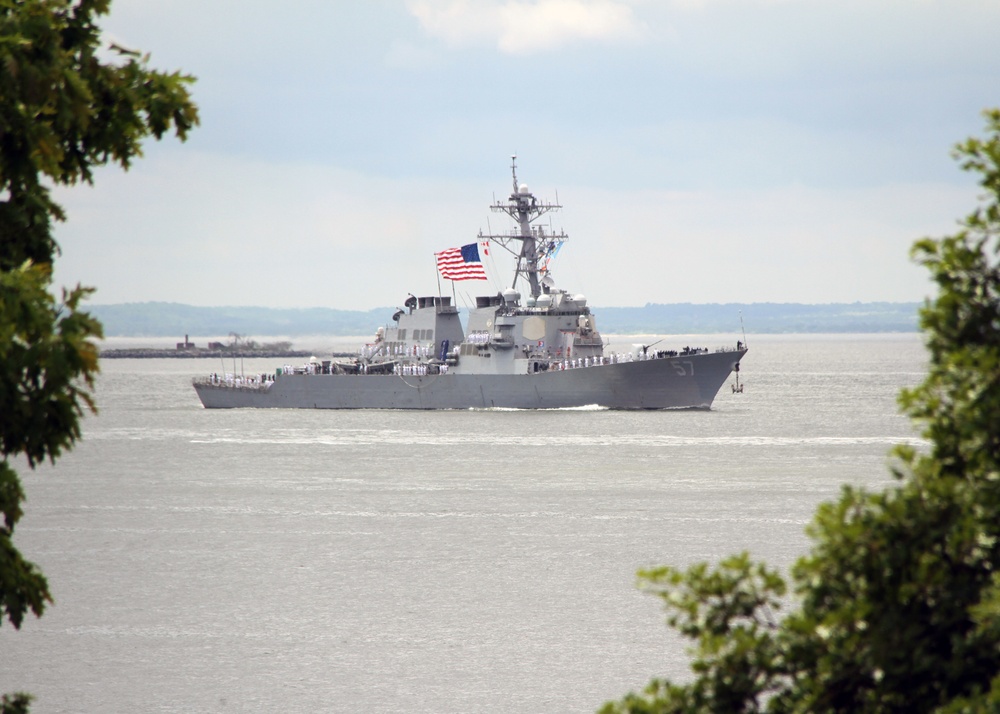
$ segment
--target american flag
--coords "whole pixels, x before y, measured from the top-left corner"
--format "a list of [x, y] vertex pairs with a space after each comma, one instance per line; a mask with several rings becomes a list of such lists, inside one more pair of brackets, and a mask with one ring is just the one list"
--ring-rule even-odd
[[455, 281], [472, 280], [486, 280], [487, 276], [484, 270], [480, 257], [478, 245], [474, 243], [457, 248], [453, 248], [435, 253], [437, 260], [437, 267], [443, 278]]

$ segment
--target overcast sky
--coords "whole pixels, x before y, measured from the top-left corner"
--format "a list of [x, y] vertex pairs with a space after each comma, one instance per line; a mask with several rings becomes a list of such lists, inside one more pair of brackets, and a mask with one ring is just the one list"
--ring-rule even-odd
[[[946, 235], [976, 204], [978, 188], [949, 155], [955, 142], [983, 131], [982, 109], [1000, 105], [1000, 1], [986, 0], [291, 0], [279, 3], [250, 0], [115, 0], [103, 24], [108, 39], [151, 54], [152, 67], [191, 73], [202, 122], [186, 141], [151, 142], [128, 174], [110, 167], [97, 173], [95, 185], [57, 191], [70, 219], [56, 229], [63, 254], [55, 270], [58, 283], [96, 285], [95, 304], [164, 301], [192, 304], [363, 309], [400, 304], [407, 293], [436, 294], [433, 252], [475, 241], [477, 232], [509, 228], [488, 206], [511, 191], [510, 156], [517, 153], [518, 177], [538, 196], [565, 206], [550, 222], [571, 237], [552, 266], [557, 284], [601, 307], [653, 303], [914, 301], [932, 293], [925, 270], [911, 263], [907, 251], [917, 237]], [[508, 286], [511, 266], [495, 254], [490, 283], [460, 283], [459, 296], [491, 293]]]

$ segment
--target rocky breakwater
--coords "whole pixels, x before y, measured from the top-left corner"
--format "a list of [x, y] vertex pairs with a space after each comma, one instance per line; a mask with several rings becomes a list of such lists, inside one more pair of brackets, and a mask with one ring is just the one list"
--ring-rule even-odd
[[100, 350], [100, 357], [104, 359], [162, 359], [248, 358], [308, 358], [314, 355], [313, 352], [297, 350], [241, 350], [237, 351], [227, 350], [193, 349], [180, 350], [176, 349], [141, 348], [117, 348], [113, 349]]

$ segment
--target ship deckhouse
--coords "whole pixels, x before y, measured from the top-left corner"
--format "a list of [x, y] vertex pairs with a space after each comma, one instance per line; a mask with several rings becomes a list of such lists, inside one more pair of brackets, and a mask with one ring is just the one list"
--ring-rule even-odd
[[438, 268], [446, 279], [461, 280], [486, 277], [477, 249], [481, 243], [508, 252], [516, 266], [510, 287], [492, 295], [478, 297], [463, 328], [460, 313], [450, 296], [409, 296], [391, 318], [352, 360], [337, 362], [314, 360], [302, 367], [283, 366], [271, 374], [252, 376], [214, 374], [193, 383], [201, 401], [208, 408], [251, 407], [353, 409], [569, 408], [593, 405], [617, 409], [709, 408], [720, 388], [747, 350], [744, 340], [711, 353], [705, 348], [650, 351], [647, 346], [623, 354], [605, 353], [603, 340], [585, 296], [557, 288], [548, 266], [569, 237], [537, 223], [538, 219], [561, 208], [560, 204], [541, 201], [516, 176], [516, 157], [511, 157], [512, 191], [506, 201], [494, 201], [490, 210], [508, 215], [515, 225], [509, 233], [478, 235], [479, 243], [437, 253]]

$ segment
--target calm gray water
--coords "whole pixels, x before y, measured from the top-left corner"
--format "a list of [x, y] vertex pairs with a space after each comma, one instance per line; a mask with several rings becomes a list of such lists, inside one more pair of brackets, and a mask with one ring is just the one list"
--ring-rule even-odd
[[[432, 413], [202, 410], [189, 378], [220, 369], [219, 361], [105, 360], [99, 390], [100, 415], [86, 420], [84, 440], [55, 466], [24, 475], [29, 501], [16, 535], [23, 552], [44, 569], [56, 601], [41, 619], [28, 619], [20, 631], [0, 626], [0, 693], [22, 688], [38, 696], [32, 712], [588, 712], [657, 676], [685, 677], [684, 643], [665, 627], [659, 601], [635, 590], [635, 571], [642, 566], [713, 560], [743, 550], [784, 569], [809, 547], [803, 529], [819, 502], [836, 496], [842, 482], [879, 488], [891, 481], [885, 464], [892, 444], [915, 440], [912, 428], [895, 407], [898, 389], [921, 381], [926, 357], [918, 335], [753, 337], [744, 366], [745, 394], [722, 391], [712, 412], [482, 411]], [[245, 364], [247, 372], [271, 369], [275, 359]]]

